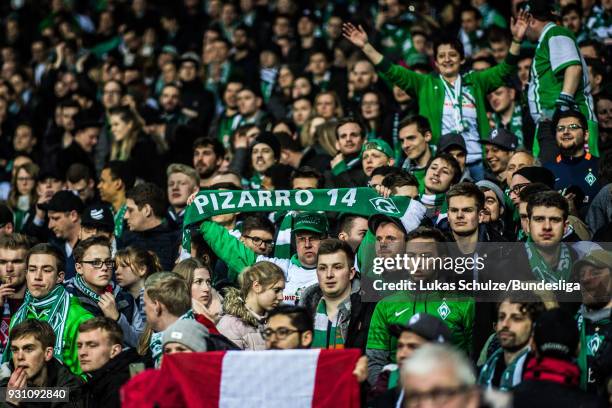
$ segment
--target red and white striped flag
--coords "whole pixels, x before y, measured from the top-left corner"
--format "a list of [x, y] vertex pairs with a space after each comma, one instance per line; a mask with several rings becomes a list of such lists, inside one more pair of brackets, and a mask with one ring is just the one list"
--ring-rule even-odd
[[297, 407], [343, 407], [352, 408], [360, 406], [359, 384], [352, 373], [361, 353], [358, 349], [336, 350], [311, 349], [302, 350], [238, 351], [176, 354], [164, 357], [161, 370], [148, 370], [131, 379], [122, 389], [122, 406], [126, 408], [155, 407], [161, 408], [180, 407], [194, 408]]

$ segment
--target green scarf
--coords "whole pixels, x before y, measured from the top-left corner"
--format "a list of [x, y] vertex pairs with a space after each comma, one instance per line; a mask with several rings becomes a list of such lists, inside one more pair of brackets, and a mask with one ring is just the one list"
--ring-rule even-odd
[[[322, 297], [317, 306], [314, 321], [314, 334], [311, 348], [336, 349], [344, 349], [344, 339], [342, 335], [342, 331], [340, 327], [345, 319], [346, 313], [346, 308], [339, 307], [335, 321], [330, 321], [327, 314], [325, 301]], [[350, 300], [348, 303], [348, 308], [350, 308]], [[347, 315], [350, 316], [350, 310]], [[344, 305], [346, 301], [341, 304]]]
[[426, 194], [424, 193], [419, 196], [419, 201], [425, 205], [437, 207], [441, 208], [445, 206], [446, 202], [446, 195], [441, 193], [435, 194]]
[[[162, 339], [164, 331], [159, 331], [161, 332], [156, 332], [151, 335], [150, 348], [152, 353], [152, 357], [155, 365], [155, 368], [159, 368], [163, 351]], [[187, 319], [194, 320], [195, 318], [192, 310], [191, 309], [181, 316], [180, 316], [178, 320], [185, 320]]]
[[516, 135], [518, 139], [518, 146], [524, 146], [523, 124], [522, 113], [522, 108], [519, 102], [515, 102], [515, 104], [510, 121], [507, 126], [503, 125], [501, 116], [497, 113], [493, 113], [492, 118], [496, 125], [496, 128], [506, 128], [512, 133]]
[[[526, 361], [530, 351], [530, 347], [527, 347], [514, 357], [514, 359], [505, 368], [500, 379], [500, 384], [499, 389], [502, 391], [509, 391], [516, 386], [522, 381], [522, 376]], [[500, 347], [493, 353], [481, 370], [478, 381], [479, 384], [488, 387], [492, 387], [492, 383], [499, 359], [504, 357], [504, 350]]]
[[572, 270], [572, 262], [570, 250], [566, 244], [561, 243], [559, 259], [556, 270], [553, 271], [540, 254], [537, 249], [535, 244], [529, 238], [525, 245], [526, 250], [531, 270], [538, 280], [542, 280], [548, 283], [557, 282], [561, 280], [569, 280]]
[[115, 223], [114, 234], [116, 238], [122, 237], [121, 236], [123, 231], [124, 221], [124, 216], [127, 209], [127, 205], [123, 204], [120, 208], [118, 212], [114, 215], [114, 225]]
[[294, 210], [299, 211], [325, 211], [355, 214], [365, 216], [380, 213], [395, 217], [410, 216], [406, 221], [411, 225], [418, 226], [425, 210], [418, 201], [412, 201], [407, 197], [398, 197], [384, 198], [378, 195], [374, 189], [368, 187], [354, 188], [299, 190], [277, 190], [273, 191], [257, 190], [233, 191], [201, 191], [186, 210], [183, 227], [183, 247], [186, 251], [190, 251], [190, 236], [188, 226], [194, 224], [198, 224], [214, 215], [238, 212], [265, 212]]
[[297, 212], [291, 211], [286, 213], [281, 222], [275, 242], [274, 253], [274, 258], [289, 259], [291, 256], [291, 234], [293, 227], [293, 219]]
[[73, 282], [76, 288], [88, 297], [97, 303], [99, 302], [100, 298], [100, 296], [95, 292], [89, 288], [83, 279], [81, 275], [77, 274], [74, 279]]
[[[10, 326], [11, 329], [28, 318], [29, 312], [38, 320], [47, 321], [51, 326], [56, 336], [56, 340], [54, 348], [54, 356], [62, 361], [63, 344], [64, 340], [64, 331], [67, 320], [70, 307], [70, 295], [61, 284], [55, 287], [51, 292], [44, 297], [39, 299], [33, 297], [28, 289], [26, 291], [23, 304], [12, 318]], [[2, 356], [2, 361], [7, 362], [10, 358], [10, 343], [7, 343]]]

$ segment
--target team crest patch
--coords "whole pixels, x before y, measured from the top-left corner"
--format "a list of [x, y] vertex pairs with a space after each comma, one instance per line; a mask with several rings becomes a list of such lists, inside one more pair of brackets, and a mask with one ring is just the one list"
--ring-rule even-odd
[[438, 313], [442, 320], [445, 320], [447, 316], [451, 313], [451, 311], [449, 307], [444, 300], [437, 310]]
[[585, 178], [585, 181], [590, 185], [588, 186], [593, 186], [593, 184], [598, 180], [589, 168], [589, 171]]

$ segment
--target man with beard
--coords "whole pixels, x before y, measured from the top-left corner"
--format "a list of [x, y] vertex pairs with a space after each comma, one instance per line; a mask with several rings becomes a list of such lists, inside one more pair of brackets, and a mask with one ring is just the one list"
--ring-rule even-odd
[[478, 382], [483, 386], [499, 388], [504, 391], [510, 390], [522, 381], [522, 375], [530, 351], [530, 343], [533, 332], [533, 326], [540, 313], [544, 311], [544, 305], [540, 302], [526, 302], [515, 300], [510, 294], [498, 305], [497, 318], [495, 326], [496, 336], [500, 346], [488, 358], [480, 373]]
[[580, 333], [580, 342], [581, 346], [578, 360], [581, 370], [581, 389], [591, 392], [595, 392], [601, 395], [605, 395], [605, 380], [610, 377], [612, 366], [612, 253], [604, 250], [594, 250], [583, 259], [575, 263], [574, 268], [575, 277], [579, 280], [582, 294], [582, 303], [577, 316]]
[[2, 320], [0, 323], [0, 342], [2, 349], [6, 345], [9, 335], [9, 329], [10, 321], [13, 315], [19, 308], [23, 302], [26, 290], [25, 267], [25, 257], [31, 245], [30, 241], [25, 235], [15, 234], [0, 237], [0, 278], [2, 283], [0, 285], [0, 306], [2, 309]]
[[[445, 292], [419, 289], [423, 285], [436, 281], [443, 282], [445, 277], [435, 268], [435, 263], [427, 260], [445, 256], [438, 251], [446, 240], [444, 236], [439, 230], [420, 226], [406, 235], [402, 252], [407, 254], [409, 258], [419, 257], [423, 260], [418, 267], [402, 271], [402, 278], [416, 282], [418, 290], [410, 291], [399, 291], [384, 298], [377, 303], [370, 324], [366, 351], [369, 361], [368, 381], [372, 385], [376, 384], [377, 379], [384, 366], [392, 362], [399, 340], [391, 334], [391, 327], [396, 324], [405, 324], [413, 316], [418, 313], [426, 313], [439, 318], [450, 328], [452, 344], [468, 353], [472, 346], [472, 331], [474, 316], [474, 302], [470, 299], [462, 299], [455, 296], [446, 299]], [[380, 226], [377, 230], [377, 240], [379, 234]], [[377, 257], [382, 255], [377, 252]]]
[[560, 151], [554, 162], [544, 163], [545, 167], [552, 171], [556, 178], [555, 189], [560, 190], [574, 186], [580, 188], [585, 195], [584, 203], [576, 203], [578, 209], [581, 204], [589, 205], [601, 187], [598, 180], [598, 172], [599, 160], [590, 153], [585, 150], [585, 142], [589, 137], [589, 132], [586, 117], [579, 111], [570, 110], [557, 112], [553, 118], [553, 126], [556, 136], [557, 145]]
[[269, 313], [266, 328], [262, 333], [262, 335], [266, 341], [266, 349], [270, 350], [301, 349], [306, 349], [311, 346], [313, 339], [314, 327], [312, 318], [305, 308], [297, 306], [281, 305]]
[[483, 209], [480, 214], [480, 218], [479, 223], [488, 224], [501, 234], [504, 235], [504, 221], [503, 217], [506, 212], [505, 201], [505, 195], [499, 186], [493, 182], [488, 180], [482, 180], [476, 183], [477, 187], [484, 193], [484, 204]]
[[225, 151], [222, 144], [218, 140], [211, 138], [199, 138], [195, 140], [193, 147], [193, 166], [198, 172], [200, 178], [199, 187], [204, 188], [210, 184], [211, 179], [216, 173], [223, 162]]

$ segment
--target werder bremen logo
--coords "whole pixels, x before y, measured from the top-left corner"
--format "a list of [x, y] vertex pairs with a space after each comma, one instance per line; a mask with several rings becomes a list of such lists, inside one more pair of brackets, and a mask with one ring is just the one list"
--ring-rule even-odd
[[597, 352], [601, 344], [602, 340], [601, 336], [595, 334], [587, 341], [588, 347], [589, 355], [594, 356]]
[[380, 197], [376, 197], [369, 200], [374, 207], [376, 211], [384, 213], [391, 215], [401, 215], [400, 212], [392, 200], [386, 198]]
[[444, 300], [441, 305], [438, 307], [437, 311], [442, 320], [445, 320], [451, 312], [450, 308], [449, 307]]

